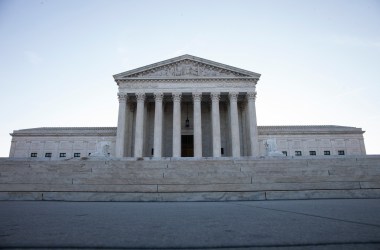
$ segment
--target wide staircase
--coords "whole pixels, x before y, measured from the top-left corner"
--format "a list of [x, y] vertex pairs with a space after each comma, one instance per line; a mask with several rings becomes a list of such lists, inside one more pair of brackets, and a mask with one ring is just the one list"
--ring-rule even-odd
[[229, 158], [193, 160], [189, 158], [185, 159], [166, 158], [159, 160], [146, 158], [142, 159], [116, 159], [108, 158], [72, 159], [61, 161], [46, 161], [0, 158], [0, 200], [53, 200], [76, 201], [214, 201], [247, 200], [306, 199], [349, 198], [380, 198], [380, 156], [372, 156], [350, 157], [340, 157], [316, 158], [311, 157], [293, 158], [245, 158], [233, 159]]

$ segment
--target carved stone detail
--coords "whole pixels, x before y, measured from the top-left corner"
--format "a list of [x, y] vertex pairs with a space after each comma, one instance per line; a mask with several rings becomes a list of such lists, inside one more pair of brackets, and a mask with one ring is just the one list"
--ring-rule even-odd
[[231, 92], [230, 91], [229, 96], [230, 101], [235, 101], [236, 103], [239, 93], [237, 92]]
[[211, 93], [210, 95], [212, 102], [219, 102], [220, 98], [220, 93], [214, 92], [215, 93]]
[[257, 92], [248, 92], [246, 96], [248, 100], [256, 100]]
[[119, 102], [125, 102], [126, 101], [128, 97], [127, 98], [127, 94], [122, 93], [118, 93], [118, 98]]
[[201, 101], [202, 99], [202, 93], [199, 93], [197, 92], [192, 94], [193, 99], [194, 103], [196, 101]]
[[123, 79], [118, 79], [115, 81], [119, 84], [122, 83], [128, 83], [128, 84], [132, 83], [137, 85], [139, 84], [143, 84], [143, 86], [147, 86], [148, 84], [152, 84], [152, 86], [155, 84], [159, 83], [170, 84], [196, 83], [201, 84], [208, 83], [212, 83], [217, 84], [221, 86], [233, 86], [237, 83], [242, 84], [240, 83], [245, 83], [249, 85], [250, 86], [255, 86], [257, 81], [257, 79], [253, 78], [238, 78], [234, 79], [230, 78], [220, 78], [214, 77], [216, 78], [175, 78], [169, 79], [161, 78], [150, 78], [152, 79], [147, 78], [137, 79], [135, 78], [131, 79], [127, 78]]
[[180, 102], [182, 98], [182, 94], [180, 93], [172, 93], [172, 96], [173, 102]]
[[163, 99], [163, 93], [159, 92], [158, 92], [154, 93], [155, 102], [156, 101], [162, 101]]
[[134, 74], [128, 76], [127, 78], [150, 77], [250, 77], [247, 75], [243, 74], [229, 70], [217, 67], [202, 63], [187, 59], [185, 60], [155, 68]]
[[136, 93], [135, 96], [136, 94], [136, 98], [138, 102], [143, 102], [145, 99], [145, 93]]

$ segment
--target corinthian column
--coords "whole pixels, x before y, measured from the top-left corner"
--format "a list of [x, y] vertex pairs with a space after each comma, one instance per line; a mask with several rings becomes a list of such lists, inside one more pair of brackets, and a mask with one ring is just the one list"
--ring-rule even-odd
[[162, 155], [161, 150], [162, 152], [162, 107], [163, 93], [156, 93], [154, 94], [155, 102], [155, 110], [154, 129], [154, 157], [161, 157]]
[[230, 125], [231, 129], [232, 149], [232, 156], [235, 157], [240, 157], [240, 140], [239, 129], [238, 114], [237, 103], [238, 93], [236, 92], [231, 92], [233, 93], [229, 93], [230, 105], [230, 120], [231, 124]]
[[194, 157], [202, 157], [202, 132], [201, 113], [201, 103], [202, 93], [193, 93], [194, 111]]
[[211, 93], [212, 107], [212, 127], [213, 147], [213, 157], [220, 157], [221, 155], [221, 147], [220, 128], [220, 120], [219, 107], [220, 93]]
[[248, 92], [247, 94], [247, 98], [248, 106], [247, 104], [248, 112], [248, 116], [249, 132], [250, 152], [250, 156], [259, 156], [258, 132], [257, 127], [256, 113], [255, 102], [256, 96], [256, 92]]
[[126, 110], [127, 96], [128, 95], [119, 93], [118, 95], [119, 105], [118, 122], [116, 140], [115, 156], [118, 157], [124, 157], [125, 155], [125, 146], [126, 126]]
[[181, 93], [174, 93], [172, 94], [173, 100], [173, 157], [181, 157], [181, 97], [182, 97]]
[[137, 157], [142, 157], [143, 149], [143, 140], [144, 114], [144, 110], [145, 94], [143, 93], [136, 93], [137, 104], [136, 119], [135, 139], [134, 156]]

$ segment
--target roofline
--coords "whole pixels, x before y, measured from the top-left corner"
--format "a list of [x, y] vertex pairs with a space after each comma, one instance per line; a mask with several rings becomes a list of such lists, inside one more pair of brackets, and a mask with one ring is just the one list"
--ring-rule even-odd
[[134, 74], [139, 72], [162, 66], [182, 60], [189, 59], [202, 63], [213, 65], [213, 66], [223, 68], [232, 71], [236, 71], [240, 73], [249, 75], [252, 77], [256, 78], [260, 78], [261, 74], [246, 70], [213, 61], [206, 59], [194, 56], [187, 54], [184, 55], [165, 60], [144, 66], [127, 71], [117, 74], [113, 75], [113, 76], [115, 80], [119, 80], [120, 78], [118, 77], [122, 76]]
[[[345, 133], [354, 134], [364, 134], [365, 132], [360, 128], [343, 126], [331, 125], [287, 125], [283, 126], [279, 125], [280, 126], [258, 126], [259, 135], [270, 135], [271, 133], [282, 134], [347, 134]], [[10, 133], [11, 136], [48, 136], [57, 135], [61, 133], [65, 136], [70, 135], [76, 135], [81, 132], [87, 131], [87, 134], [92, 136], [101, 135], [113, 135], [116, 133], [117, 127], [40, 127], [38, 128], [32, 128], [28, 129], [14, 130], [13, 133]]]

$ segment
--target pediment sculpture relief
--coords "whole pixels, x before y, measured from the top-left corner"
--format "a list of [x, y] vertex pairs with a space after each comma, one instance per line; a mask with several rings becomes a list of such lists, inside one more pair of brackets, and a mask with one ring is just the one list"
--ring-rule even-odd
[[184, 60], [179, 62], [155, 68], [145, 71], [130, 75], [127, 77], [241, 77], [248, 76], [243, 74], [205, 64], [197, 62], [190, 60]]

